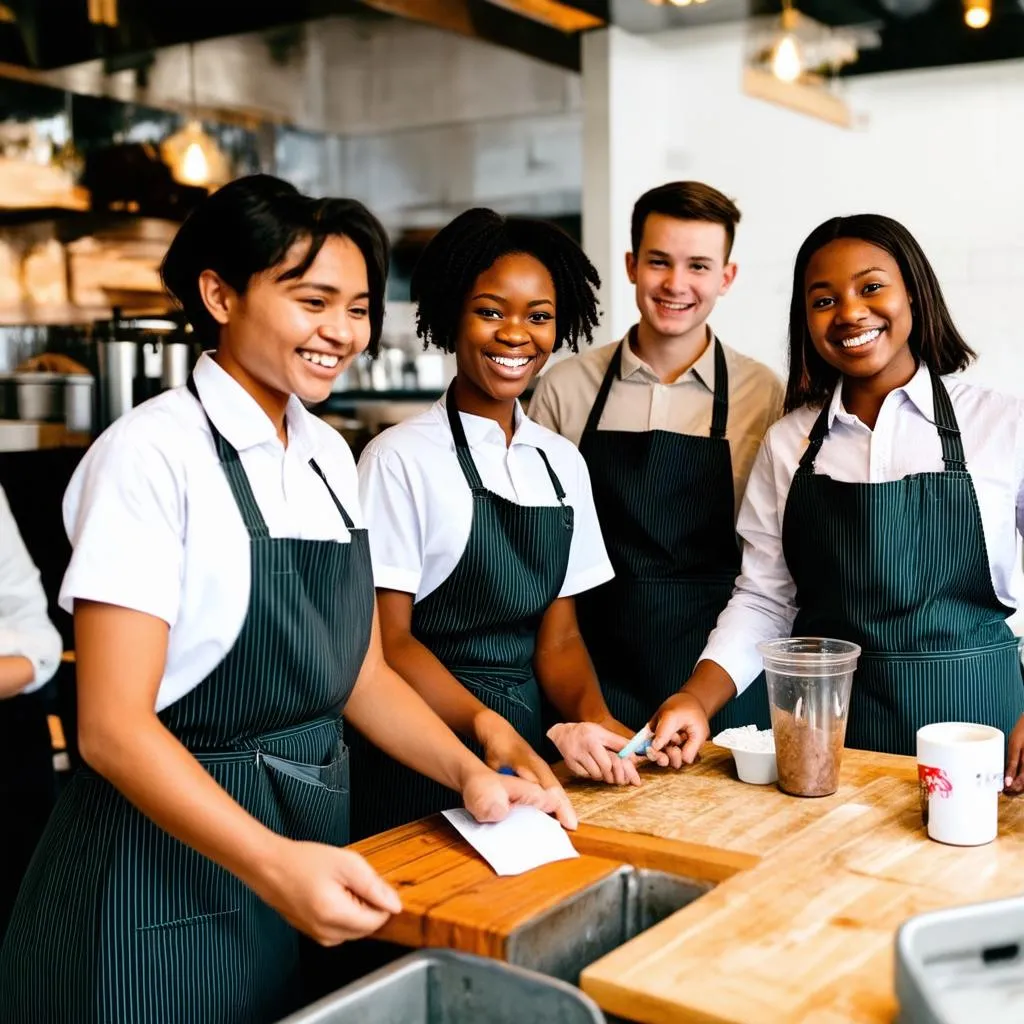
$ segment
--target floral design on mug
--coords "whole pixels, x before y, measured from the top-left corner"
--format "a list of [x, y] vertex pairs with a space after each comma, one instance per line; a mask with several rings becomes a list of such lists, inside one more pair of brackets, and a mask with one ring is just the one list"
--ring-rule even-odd
[[923, 823], [927, 828], [928, 820], [928, 803], [930, 795], [937, 795], [942, 798], [948, 798], [953, 790], [953, 784], [946, 772], [942, 769], [919, 764], [918, 769], [920, 798]]

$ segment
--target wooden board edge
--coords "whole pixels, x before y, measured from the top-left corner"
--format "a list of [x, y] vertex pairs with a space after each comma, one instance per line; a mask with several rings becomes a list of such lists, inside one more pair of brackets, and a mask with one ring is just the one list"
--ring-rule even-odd
[[641, 1024], [735, 1024], [726, 1019], [687, 1009], [684, 1016], [680, 1016], [680, 1007], [648, 993], [639, 992], [605, 979], [590, 975], [591, 968], [586, 968], [581, 975], [579, 987], [587, 995], [596, 1002], [602, 1011]]
[[576, 831], [569, 834], [574, 846], [579, 853], [627, 863], [635, 867], [656, 870], [701, 881], [719, 883], [757, 866], [762, 858], [753, 854], [719, 849], [710, 846], [581, 823]]

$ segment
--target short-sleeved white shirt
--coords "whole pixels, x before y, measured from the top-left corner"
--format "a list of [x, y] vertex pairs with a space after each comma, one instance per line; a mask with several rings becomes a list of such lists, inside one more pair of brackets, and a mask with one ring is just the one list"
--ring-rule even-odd
[[[358, 466], [361, 501], [368, 524], [376, 587], [412, 593], [418, 603], [450, 576], [463, 554], [472, 528], [473, 498], [458, 460], [443, 397], [425, 412], [384, 431], [366, 447]], [[567, 572], [559, 597], [572, 596], [602, 584], [614, 576], [600, 530], [586, 464], [573, 443], [531, 421], [517, 405], [513, 439], [509, 446], [501, 427], [492, 419], [460, 413], [472, 455], [484, 487], [519, 505], [557, 506], [556, 492], [538, 450], [543, 449], [566, 494], [565, 503], [574, 508], [574, 526]]]
[[171, 627], [166, 665], [155, 707], [159, 711], [187, 694], [221, 662], [239, 634], [248, 607], [251, 579], [249, 538], [215, 450], [207, 416], [238, 453], [271, 536], [347, 543], [351, 537], [325, 485], [308, 464], [314, 458], [357, 527], [361, 524], [355, 463], [344, 438], [291, 397], [286, 414], [288, 447], [278, 439], [274, 425], [251, 396], [206, 353], [195, 367], [195, 382], [206, 412], [185, 387], [166, 392], [122, 416], [94, 443], [75, 472], [64, 498], [64, 523], [74, 551], [60, 593], [60, 606], [72, 612], [75, 599], [98, 601], [141, 611], [166, 621]]

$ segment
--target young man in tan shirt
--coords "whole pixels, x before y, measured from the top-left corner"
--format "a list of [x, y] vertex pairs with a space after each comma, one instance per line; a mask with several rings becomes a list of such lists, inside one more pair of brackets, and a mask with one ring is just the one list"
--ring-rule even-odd
[[[632, 250], [626, 254], [626, 270], [635, 290], [640, 319], [624, 339], [555, 365], [540, 379], [530, 406], [530, 418], [576, 442], [587, 463], [604, 537], [617, 576], [577, 600], [579, 622], [613, 716], [638, 730], [689, 675], [731, 591], [741, 564], [734, 517], [764, 431], [781, 415], [784, 387], [769, 368], [721, 344], [706, 323], [719, 297], [728, 291], [738, 270], [730, 255], [740, 212], [724, 194], [699, 182], [674, 182], [648, 191], [635, 203], [632, 219]], [[717, 715], [713, 729], [752, 723], [770, 725], [763, 678]]]

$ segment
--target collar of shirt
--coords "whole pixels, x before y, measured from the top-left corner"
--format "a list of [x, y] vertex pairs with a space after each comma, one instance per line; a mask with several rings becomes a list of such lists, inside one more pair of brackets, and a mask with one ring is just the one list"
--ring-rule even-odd
[[[204, 409], [217, 430], [238, 452], [268, 444], [281, 446], [273, 423], [256, 401], [234, 378], [219, 366], [209, 353], [203, 352], [195, 367], [194, 376]], [[289, 454], [307, 461], [315, 456], [317, 445], [315, 436], [307, 420], [308, 414], [298, 397], [291, 395], [286, 410], [286, 420]]]
[[[697, 381], [713, 394], [715, 383], [715, 335], [708, 329], [709, 340], [703, 352], [694, 363], [668, 386], [672, 386], [691, 381]], [[633, 350], [629, 342], [629, 333], [622, 340], [622, 354], [620, 370], [620, 380], [626, 380], [635, 376], [651, 383], [660, 383], [660, 377]]]
[[[483, 417], [459, 411], [466, 434], [467, 441], [471, 448], [488, 444], [506, 448], [506, 438], [504, 432], [496, 421], [488, 417]], [[517, 400], [514, 411], [514, 428], [511, 446], [526, 445], [533, 447], [540, 447], [544, 430], [523, 412], [521, 405]], [[449, 428], [446, 406], [446, 396], [442, 396], [434, 405], [435, 416], [443, 425], [446, 432]]]
[[[911, 401], [925, 419], [934, 424], [934, 398], [930, 372], [927, 366], [922, 362], [912, 378], [904, 385], [891, 391], [890, 396], [904, 396]], [[842, 378], [840, 378], [833, 393], [828, 414], [828, 425], [830, 429], [837, 417], [841, 423], [850, 426], [864, 426], [857, 416], [847, 411], [842, 403]], [[887, 394], [885, 402], [891, 397]]]

